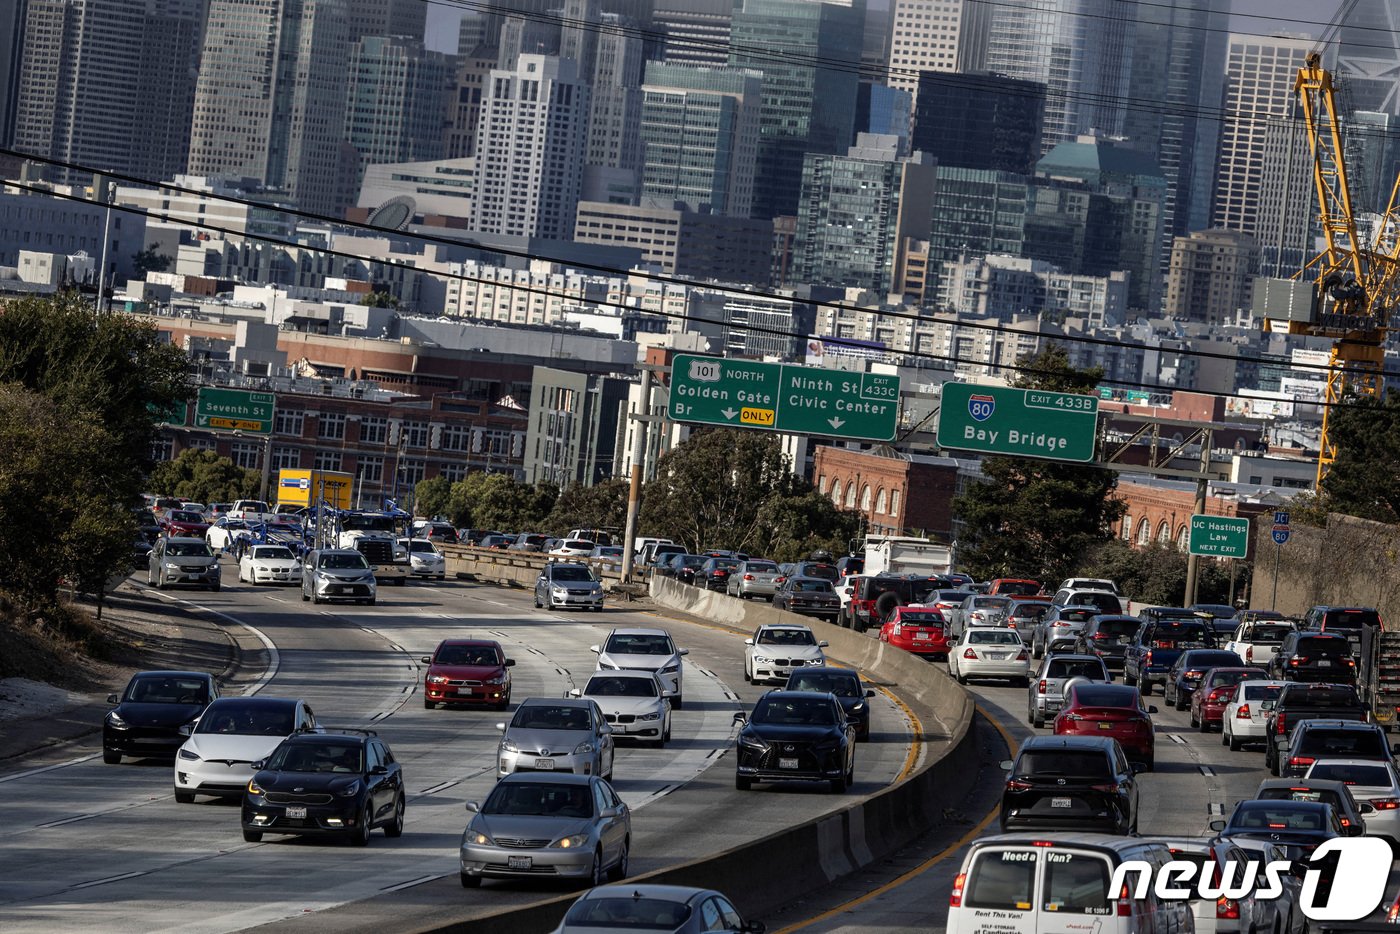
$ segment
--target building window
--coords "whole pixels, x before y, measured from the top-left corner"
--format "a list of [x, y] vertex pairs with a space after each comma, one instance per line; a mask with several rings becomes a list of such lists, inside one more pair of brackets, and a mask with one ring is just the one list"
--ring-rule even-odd
[[472, 431], [470, 425], [447, 425], [442, 428], [440, 445], [441, 449], [448, 451], [465, 452], [470, 450]]
[[274, 430], [276, 434], [296, 436], [300, 437], [303, 432], [304, 412], [297, 410], [283, 410], [279, 409], [275, 411], [274, 424]]
[[1122, 523], [1122, 529], [1121, 536], [1124, 541], [1131, 542], [1133, 525], [1133, 518], [1129, 515], [1125, 514]]
[[825, 495], [826, 491], [827, 479], [825, 474], [820, 474], [816, 490], [817, 494]]
[[464, 463], [448, 463], [442, 465], [439, 475], [449, 482], [454, 483], [464, 479], [468, 471], [468, 466]]
[[1159, 526], [1157, 539], [1160, 544], [1167, 545], [1171, 544], [1171, 529], [1169, 523], [1164, 519]]
[[879, 491], [876, 497], [876, 502], [875, 509], [876, 513], [886, 513], [887, 509], [887, 497], [886, 492], [882, 487]]
[[372, 456], [360, 455], [357, 460], [357, 466], [356, 470], [358, 481], [377, 484], [381, 482], [383, 474], [384, 458], [380, 456]]
[[286, 447], [273, 447], [272, 465], [273, 469], [295, 469], [301, 467], [301, 452], [298, 448]]
[[846, 508], [854, 509], [857, 504], [857, 483], [853, 481], [847, 485], [846, 497], [845, 504]]
[[190, 438], [186, 448], [201, 450], [215, 450], [217, 445], [215, 439], [200, 437]]
[[388, 419], [381, 417], [363, 417], [360, 423], [360, 439], [362, 443], [371, 444], [386, 444], [388, 437]]
[[1187, 552], [1189, 545], [1189, 534], [1187, 525], [1183, 525], [1178, 529], [1177, 540], [1177, 546], [1180, 552]]
[[831, 497], [833, 504], [839, 508], [842, 506], [842, 483], [837, 479], [833, 479], [831, 490]]
[[413, 421], [403, 421], [401, 431], [401, 441], [405, 446], [419, 448], [426, 448], [429, 443], [429, 427], [427, 422]]
[[331, 440], [343, 440], [345, 436], [346, 417], [344, 413], [321, 413], [318, 419], [317, 438]]
[[901, 489], [895, 489], [891, 491], [890, 505], [888, 514], [892, 516], [898, 516], [900, 507]]
[[1148, 545], [1151, 541], [1151, 530], [1149, 518], [1143, 518], [1140, 523], [1138, 531], [1137, 541], [1139, 545]]
[[247, 469], [259, 469], [261, 465], [261, 444], [246, 442], [234, 442], [231, 449], [231, 458], [237, 466]]
[[405, 490], [410, 490], [425, 478], [426, 470], [426, 464], [423, 460], [411, 459], [403, 459], [400, 465], [399, 478]]
[[318, 451], [315, 456], [314, 463], [314, 469], [326, 471], [338, 471], [341, 469], [342, 459], [341, 453], [337, 451]]
[[157, 463], [172, 460], [174, 456], [173, 453], [173, 440], [168, 437], [159, 437], [152, 442], [150, 454], [152, 461]]
[[872, 497], [870, 485], [866, 484], [862, 489], [860, 507], [862, 511], [869, 512], [871, 508]]

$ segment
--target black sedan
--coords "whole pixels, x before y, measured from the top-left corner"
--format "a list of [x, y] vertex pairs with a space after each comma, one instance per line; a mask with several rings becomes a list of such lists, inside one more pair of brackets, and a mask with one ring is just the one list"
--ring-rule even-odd
[[1178, 710], [1185, 710], [1190, 704], [1192, 695], [1209, 669], [1221, 667], [1237, 668], [1246, 666], [1244, 661], [1237, 653], [1216, 649], [1191, 649], [1182, 652], [1169, 670], [1163, 686], [1164, 699]]
[[700, 555], [684, 554], [677, 554], [668, 558], [665, 564], [657, 569], [658, 575], [674, 577], [678, 582], [685, 584], [694, 584], [696, 571], [704, 564], [707, 559]]
[[739, 558], [733, 557], [709, 557], [694, 571], [692, 581], [693, 585], [716, 591], [723, 591], [727, 589], [729, 575], [736, 569], [741, 562]]
[[834, 792], [845, 792], [854, 781], [855, 727], [848, 719], [834, 696], [792, 691], [771, 691], [761, 697], [748, 718], [742, 712], [735, 714], [734, 721], [743, 724], [738, 737], [736, 784], [737, 790], [749, 790], [754, 782], [785, 781], [827, 781]]
[[1128, 835], [1137, 831], [1139, 791], [1134, 767], [1130, 766], [1120, 745], [1113, 738], [1093, 736], [1035, 736], [1022, 743], [1014, 762], [1002, 763], [1009, 773], [1005, 783], [1000, 812], [1001, 830], [1007, 832], [1030, 829], [1079, 830]]
[[827, 620], [834, 623], [840, 612], [840, 599], [830, 581], [821, 578], [796, 576], [787, 578], [778, 588], [772, 600], [773, 608]]
[[1237, 838], [1261, 840], [1283, 846], [1299, 846], [1305, 856], [1325, 840], [1344, 835], [1337, 814], [1329, 804], [1316, 801], [1284, 800], [1247, 800], [1239, 803], [1228, 821], [1216, 820], [1211, 822], [1210, 829], [1216, 831], [1220, 840], [1227, 840]]
[[347, 836], [352, 845], [365, 846], [374, 827], [382, 827], [387, 837], [400, 837], [404, 827], [405, 795], [402, 769], [387, 746], [372, 730], [334, 733], [301, 733], [286, 738], [265, 761], [253, 764], [257, 772], [247, 786], [241, 813], [243, 837], [248, 842], [259, 842], [265, 833]]
[[868, 740], [870, 733], [870, 710], [866, 700], [875, 696], [875, 691], [864, 687], [857, 672], [851, 669], [831, 667], [803, 668], [790, 674], [784, 690], [830, 694], [836, 697], [850, 723], [856, 726], [856, 740]]
[[105, 716], [103, 726], [103, 761], [108, 764], [119, 764], [124, 757], [173, 757], [187, 738], [180, 729], [198, 718], [208, 704], [220, 695], [213, 675], [203, 672], [169, 671], [143, 671], [134, 675], [121, 695], [108, 695], [108, 704], [116, 705]]

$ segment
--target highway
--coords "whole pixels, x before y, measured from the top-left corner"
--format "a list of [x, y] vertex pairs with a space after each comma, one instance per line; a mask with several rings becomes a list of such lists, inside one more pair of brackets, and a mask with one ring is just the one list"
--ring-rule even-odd
[[492, 786], [497, 723], [510, 715], [472, 710], [424, 710], [421, 700], [422, 657], [446, 636], [497, 638], [515, 660], [513, 698], [560, 695], [584, 684], [595, 666], [588, 645], [599, 643], [613, 625], [665, 626], [689, 653], [685, 671], [685, 709], [673, 714], [673, 741], [662, 751], [618, 745], [614, 785], [634, 811], [633, 875], [715, 852], [840, 807], [895, 780], [910, 765], [913, 731], [905, 713], [884, 694], [875, 698], [872, 742], [860, 744], [852, 795], [832, 795], [822, 786], [767, 787], [738, 793], [733, 782], [732, 713], [749, 707], [763, 689], [743, 683], [742, 637], [726, 630], [610, 606], [601, 614], [536, 611], [527, 592], [459, 581], [382, 588], [377, 606], [311, 606], [296, 591], [236, 584], [236, 569], [226, 560], [222, 592], [155, 591], [133, 579], [123, 586], [143, 592], [156, 610], [178, 600], [249, 627], [275, 647], [275, 669], [251, 687], [265, 696], [303, 697], [324, 726], [373, 727], [387, 741], [404, 767], [409, 793], [405, 834], [394, 841], [377, 832], [366, 850], [327, 841], [270, 836], [256, 845], [241, 841], [237, 803], [201, 798], [192, 806], [174, 803], [170, 762], [127, 760], [115, 767], [100, 762], [100, 733], [52, 766], [48, 758], [20, 763], [0, 779], [0, 929], [14, 932], [69, 932], [79, 925], [108, 932], [229, 932], [294, 918], [297, 930], [399, 930], [489, 912], [559, 894], [558, 887], [492, 882], [475, 891], [463, 890], [457, 881], [456, 848], [466, 820], [464, 802], [483, 799]]

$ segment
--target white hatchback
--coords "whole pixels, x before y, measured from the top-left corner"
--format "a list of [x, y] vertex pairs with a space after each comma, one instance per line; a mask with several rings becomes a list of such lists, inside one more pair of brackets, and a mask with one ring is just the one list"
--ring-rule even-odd
[[1267, 742], [1267, 716], [1287, 682], [1270, 680], [1250, 680], [1240, 682], [1222, 714], [1222, 728], [1221, 743], [1238, 752], [1244, 743]]

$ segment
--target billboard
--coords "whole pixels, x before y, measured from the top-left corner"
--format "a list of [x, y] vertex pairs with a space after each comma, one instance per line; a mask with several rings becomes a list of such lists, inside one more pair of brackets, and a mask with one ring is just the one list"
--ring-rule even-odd
[[1324, 380], [1311, 378], [1281, 377], [1280, 382], [1280, 395], [1285, 396], [1298, 403], [1318, 403], [1324, 401], [1327, 386]]
[[883, 342], [869, 341], [847, 338], [822, 337], [810, 334], [806, 341], [805, 365], [819, 367], [827, 365], [829, 361], [844, 360], [869, 360], [886, 361], [889, 350]]
[[1226, 398], [1225, 409], [1227, 415], [1248, 418], [1291, 418], [1294, 414], [1294, 396], [1281, 392], [1271, 392], [1256, 390], [1240, 390], [1241, 394], [1244, 398]]

